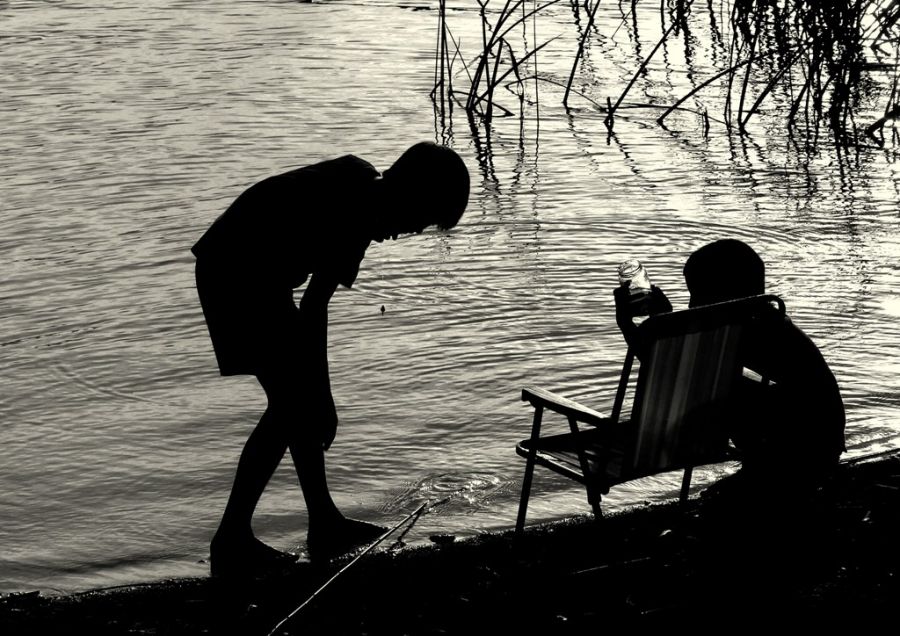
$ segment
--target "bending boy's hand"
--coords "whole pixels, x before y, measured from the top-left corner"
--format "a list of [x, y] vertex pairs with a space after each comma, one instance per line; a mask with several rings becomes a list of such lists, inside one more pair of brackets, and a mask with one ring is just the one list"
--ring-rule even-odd
[[313, 444], [321, 444], [321, 448], [325, 451], [329, 449], [335, 439], [338, 425], [338, 418], [333, 398], [329, 388], [312, 395], [309, 424], [311, 425], [309, 442]]
[[324, 421], [320, 429], [320, 437], [323, 451], [328, 451], [336, 436], [338, 423], [336, 415], [333, 419]]

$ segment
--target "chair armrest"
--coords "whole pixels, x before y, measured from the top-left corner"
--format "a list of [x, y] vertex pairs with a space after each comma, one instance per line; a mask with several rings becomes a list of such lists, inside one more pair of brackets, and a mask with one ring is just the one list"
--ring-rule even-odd
[[595, 426], [600, 426], [608, 424], [610, 419], [597, 411], [587, 408], [576, 402], [543, 389], [529, 387], [522, 390], [522, 400], [531, 403], [535, 408], [543, 407], [578, 421]]

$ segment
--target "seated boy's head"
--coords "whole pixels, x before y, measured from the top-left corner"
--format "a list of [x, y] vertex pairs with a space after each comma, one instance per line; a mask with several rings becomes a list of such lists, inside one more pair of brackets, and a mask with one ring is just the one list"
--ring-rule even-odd
[[450, 229], [456, 225], [464, 212], [469, 198], [470, 179], [467, 167], [458, 154], [452, 149], [429, 142], [422, 142], [409, 147], [383, 174], [382, 180], [383, 232], [387, 236], [403, 233], [418, 232], [434, 224], [442, 229]]
[[723, 239], [703, 246], [692, 254], [685, 264], [683, 272], [690, 295], [690, 307], [696, 307], [765, 293], [765, 267], [761, 258], [750, 246], [736, 239]]

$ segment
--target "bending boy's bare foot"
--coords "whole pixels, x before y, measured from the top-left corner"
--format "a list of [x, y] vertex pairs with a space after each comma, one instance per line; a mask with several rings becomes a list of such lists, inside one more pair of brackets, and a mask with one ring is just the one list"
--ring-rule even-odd
[[221, 536], [217, 533], [210, 545], [210, 570], [212, 576], [252, 576], [274, 571], [296, 563], [298, 558], [296, 554], [280, 551], [267, 545], [251, 535], [239, 538]]
[[329, 559], [346, 553], [359, 546], [370, 543], [385, 533], [388, 528], [366, 522], [343, 517], [327, 526], [319, 526], [308, 533], [307, 542], [307, 547], [311, 559]]

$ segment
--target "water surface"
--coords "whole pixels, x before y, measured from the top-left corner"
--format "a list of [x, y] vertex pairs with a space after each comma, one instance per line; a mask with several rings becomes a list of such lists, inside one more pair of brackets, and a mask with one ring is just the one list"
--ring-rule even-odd
[[[561, 90], [548, 83], [528, 89], [523, 116], [495, 120], [488, 148], [457, 112], [450, 129], [436, 124], [430, 100], [436, 16], [429, 3], [354, 2], [305, 3], [247, 0], [207, 3], [153, 0], [137, 5], [111, 0], [103, 6], [64, 1], [0, 3], [1, 101], [0, 199], [3, 212], [0, 335], [0, 518], [0, 590], [75, 590], [206, 572], [207, 543], [223, 508], [239, 451], [265, 405], [262, 392], [251, 378], [219, 378], [194, 287], [190, 245], [242, 189], [271, 174], [352, 151], [383, 169], [410, 143], [423, 139], [448, 141], [464, 156], [474, 179], [470, 209], [457, 229], [372, 246], [354, 291], [339, 290], [331, 307], [331, 376], [342, 427], [328, 456], [330, 485], [346, 514], [388, 524], [399, 520], [424, 500], [454, 494], [452, 502], [421, 519], [407, 540], [422, 541], [435, 531], [465, 534], [512, 527], [523, 465], [512, 449], [529, 432], [530, 414], [518, 395], [526, 383], [558, 390], [601, 410], [609, 407], [624, 345], [614, 323], [611, 290], [619, 260], [638, 256], [677, 307], [687, 305], [680, 269], [687, 255], [705, 242], [730, 235], [750, 242], [767, 260], [769, 289], [783, 297], [795, 321], [818, 342], [839, 379], [847, 408], [849, 456], [900, 447], [897, 355], [899, 302], [898, 164], [890, 150], [798, 152], [774, 117], [760, 117], [746, 139], [728, 135], [716, 124], [706, 138], [695, 115], [675, 115], [664, 131], [646, 110], [621, 110], [611, 137], [591, 102], [576, 99], [568, 115], [560, 106]], [[618, 94], [659, 34], [654, 7], [640, 16], [638, 33], [611, 5], [598, 13], [599, 33], [588, 49], [578, 82], [597, 102]], [[635, 86], [633, 101], [672, 102], [711, 67], [717, 51], [702, 32], [703, 10], [698, 6], [689, 74], [684, 46], [668, 46]], [[255, 527], [262, 538], [283, 549], [303, 543], [306, 512], [290, 466], [282, 466], [260, 504]], [[570, 6], [562, 3], [538, 23], [538, 38], [561, 35], [537, 60], [543, 78], [565, 80], [579, 31]], [[587, 511], [582, 491], [539, 472], [528, 518], [534, 522]], [[672, 497], [679, 481], [663, 476], [623, 486], [609, 495], [608, 509]], [[479, 39], [477, 13], [461, 2], [451, 16], [464, 50], [473, 51]], [[503, 102], [518, 112], [516, 96], [503, 95]], [[698, 476], [699, 486], [727, 467]]]

